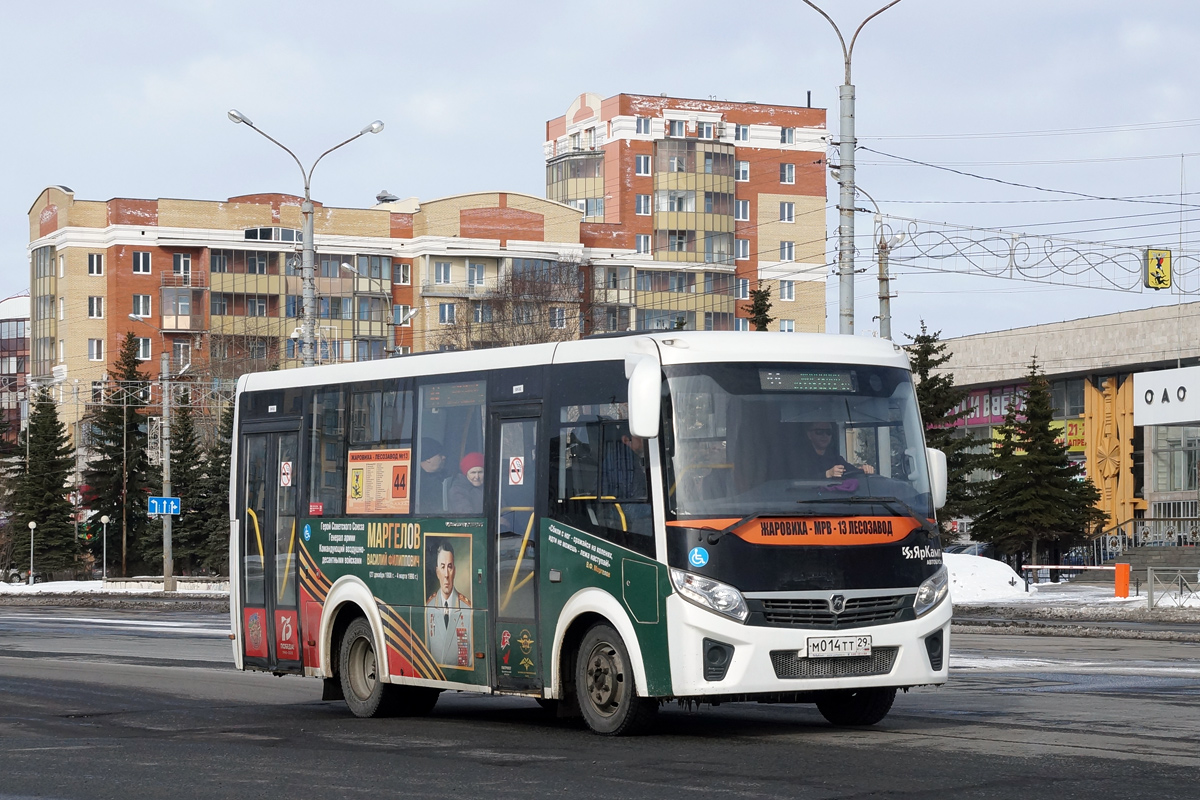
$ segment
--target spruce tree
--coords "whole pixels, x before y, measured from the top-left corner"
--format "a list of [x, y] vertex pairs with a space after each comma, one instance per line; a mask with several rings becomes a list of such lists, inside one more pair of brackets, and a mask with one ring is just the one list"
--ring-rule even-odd
[[751, 302], [742, 309], [750, 315], [750, 323], [756, 331], [767, 331], [769, 325], [775, 318], [768, 315], [773, 305], [770, 301], [771, 291], [770, 286], [764, 287], [760, 285], [758, 289], [750, 290], [749, 294]]
[[1026, 378], [1027, 386], [1022, 393], [1024, 409], [1020, 416], [1015, 406], [1010, 408], [999, 431], [999, 439], [991, 465], [997, 477], [983, 488], [980, 500], [981, 509], [975, 520], [975, 538], [992, 542], [1005, 554], [1027, 553], [1035, 561], [1041, 546], [1045, 545], [1051, 559], [1055, 559], [1104, 521], [1106, 515], [1095, 506], [1101, 496], [1094, 485], [1083, 477], [1081, 468], [1069, 460], [1065, 442], [1059, 441], [1052, 425], [1053, 410], [1049, 384], [1034, 358]]
[[34, 570], [46, 575], [78, 570], [81, 549], [75, 534], [68, 484], [74, 465], [74, 457], [65, 426], [58, 418], [57, 409], [49, 390], [42, 389], [32, 399], [28, 423], [29, 460], [20, 462], [13, 483], [12, 503], [14, 514], [10, 520], [13, 543], [13, 558], [18, 566], [29, 564], [30, 545], [28, 523], [33, 520], [38, 525], [34, 533]]
[[923, 320], [920, 335], [908, 336], [910, 343], [907, 348], [916, 380], [916, 393], [928, 446], [946, 454], [948, 478], [947, 502], [939, 514], [942, 533], [947, 534], [947, 520], [964, 517], [974, 517], [977, 509], [974, 487], [968, 480], [971, 473], [983, 467], [986, 456], [977, 453], [979, 444], [960, 423], [970, 411], [962, 405], [969, 392], [955, 385], [953, 376], [948, 372], [933, 374], [935, 370], [951, 360], [952, 354], [940, 340], [940, 331], [929, 333]]
[[[137, 337], [128, 332], [122, 343], [101, 402], [89, 416], [88, 421], [94, 455], [84, 474], [84, 503], [96, 519], [105, 514], [109, 516], [108, 574], [125, 576], [158, 569], [161, 562], [161, 539], [152, 535], [148, 517], [148, 498], [157, 488], [152, 482], [155, 476], [148, 461], [146, 404], [149, 388], [147, 376], [140, 371]], [[92, 547], [98, 556], [100, 545], [94, 537]]]
[[173, 522], [173, 556], [184, 574], [189, 574], [200, 564], [205, 538], [204, 514], [201, 504], [204, 473], [203, 454], [197, 438], [189, 391], [185, 391], [173, 399], [171, 427], [171, 481], [173, 495], [180, 497], [181, 513]]
[[199, 495], [196, 501], [203, 524], [202, 543], [198, 556], [203, 566], [219, 574], [228, 574], [229, 522], [230, 515], [229, 498], [229, 488], [231, 449], [233, 434], [233, 407], [231, 403], [221, 414], [218, 432], [205, 453], [204, 472]]

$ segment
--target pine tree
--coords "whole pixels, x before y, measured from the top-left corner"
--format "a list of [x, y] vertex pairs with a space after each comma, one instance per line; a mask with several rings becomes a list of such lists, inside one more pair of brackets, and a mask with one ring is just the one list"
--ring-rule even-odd
[[231, 448], [233, 433], [233, 408], [231, 404], [222, 412], [216, 436], [206, 451], [203, 477], [197, 503], [197, 507], [203, 523], [202, 543], [198, 555], [200, 562], [203, 566], [220, 574], [228, 574], [229, 522], [229, 488]]
[[1069, 460], [1065, 442], [1059, 441], [1052, 425], [1053, 410], [1049, 384], [1034, 358], [1023, 394], [1023, 414], [1019, 416], [1015, 406], [1010, 408], [999, 431], [1000, 438], [991, 466], [997, 478], [984, 485], [980, 499], [981, 509], [975, 520], [975, 538], [993, 542], [999, 551], [1009, 554], [1027, 552], [1032, 560], [1037, 560], [1040, 545], [1046, 544], [1051, 559], [1057, 559], [1063, 550], [1073, 545], [1104, 521], [1106, 515], [1095, 506], [1101, 497], [1094, 485], [1083, 477], [1080, 467]]
[[767, 331], [769, 325], [775, 318], [768, 315], [773, 305], [770, 301], [771, 291], [769, 286], [764, 288], [760, 285], [758, 289], [750, 290], [749, 294], [751, 302], [741, 309], [750, 315], [750, 323], [756, 331]]
[[975, 487], [967, 480], [971, 473], [985, 466], [986, 457], [977, 452], [980, 445], [960, 423], [970, 411], [963, 406], [968, 390], [955, 386], [953, 376], [948, 372], [933, 374], [935, 370], [951, 360], [952, 354], [940, 340], [940, 331], [929, 333], [923, 320], [920, 335], [908, 337], [911, 343], [907, 348], [916, 378], [916, 393], [922, 420], [926, 428], [926, 442], [929, 447], [940, 450], [946, 455], [948, 477], [947, 502], [939, 514], [942, 533], [947, 534], [947, 520], [975, 515], [977, 508]]
[[198, 443], [189, 391], [185, 391], [173, 401], [171, 427], [171, 475], [172, 493], [181, 500], [181, 513], [173, 522], [173, 555], [184, 575], [189, 573], [200, 564], [206, 536], [203, 511], [200, 506], [204, 475], [203, 453]]
[[65, 425], [59, 420], [56, 406], [48, 390], [42, 389], [32, 399], [28, 423], [29, 449], [30, 459], [21, 462], [14, 480], [12, 501], [14, 514], [10, 521], [13, 540], [13, 557], [18, 565], [29, 564], [28, 524], [31, 520], [38, 524], [34, 534], [34, 570], [45, 575], [78, 570], [81, 547], [75, 533], [72, 516], [73, 508], [67, 496], [69, 479], [74, 467], [74, 455], [68, 439]]
[[[161, 561], [161, 544], [159, 538], [152, 536], [148, 516], [147, 497], [156, 493], [152, 482], [155, 476], [148, 461], [145, 407], [149, 384], [147, 377], [140, 370], [137, 337], [128, 332], [120, 348], [101, 404], [89, 415], [88, 422], [94, 456], [84, 474], [84, 503], [96, 519], [105, 514], [109, 516], [108, 574], [125, 576], [147, 571], [156, 572]], [[91, 548], [99, 555], [100, 545], [94, 537]]]

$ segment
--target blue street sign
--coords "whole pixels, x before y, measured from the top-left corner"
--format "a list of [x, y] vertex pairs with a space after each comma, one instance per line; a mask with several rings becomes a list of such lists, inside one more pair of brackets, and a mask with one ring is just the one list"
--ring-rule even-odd
[[181, 511], [181, 502], [179, 497], [160, 497], [152, 496], [148, 498], [148, 513], [152, 515], [180, 515]]

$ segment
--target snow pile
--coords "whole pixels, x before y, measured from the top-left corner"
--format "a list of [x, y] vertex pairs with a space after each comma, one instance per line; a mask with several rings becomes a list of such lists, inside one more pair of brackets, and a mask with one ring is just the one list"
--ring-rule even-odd
[[[954, 603], [988, 602], [1027, 597], [1024, 579], [1005, 563], [985, 557], [956, 554], [943, 554], [943, 561], [949, 573], [951, 599]], [[1037, 592], [1037, 586], [1030, 586], [1029, 593]]]
[[[100, 593], [109, 594], [132, 594], [139, 595], [154, 591], [161, 592], [163, 587], [160, 579], [155, 587], [148, 581], [113, 581], [92, 580], [88, 581], [52, 581], [36, 583], [31, 586], [25, 583], [16, 584], [0, 583], [0, 596], [20, 594], [25, 595], [79, 595]], [[177, 592], [182, 593], [220, 593], [222, 590], [212, 588], [212, 582], [193, 583], [181, 580], [177, 585]]]

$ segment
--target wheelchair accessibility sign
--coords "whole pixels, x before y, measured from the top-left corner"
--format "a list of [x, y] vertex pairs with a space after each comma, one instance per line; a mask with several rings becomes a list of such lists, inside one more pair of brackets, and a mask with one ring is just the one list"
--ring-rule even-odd
[[706, 549], [702, 547], [696, 547], [691, 549], [688, 555], [688, 561], [691, 566], [696, 567], [703, 567], [709, 562], [709, 555]]

